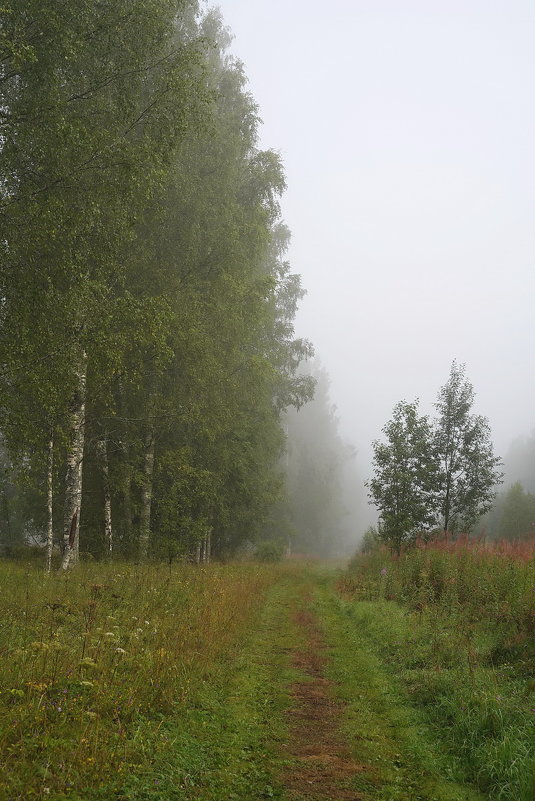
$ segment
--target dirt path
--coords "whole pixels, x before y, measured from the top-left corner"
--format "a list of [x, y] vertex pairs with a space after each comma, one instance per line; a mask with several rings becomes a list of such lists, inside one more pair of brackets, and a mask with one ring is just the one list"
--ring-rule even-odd
[[294, 614], [294, 623], [303, 637], [303, 645], [294, 651], [292, 662], [303, 678], [293, 682], [290, 688], [291, 705], [287, 712], [290, 740], [288, 748], [292, 763], [284, 775], [284, 783], [288, 791], [289, 798], [299, 801], [362, 801], [363, 797], [350, 788], [351, 778], [364, 769], [352, 757], [343, 741], [339, 728], [343, 708], [340, 702], [335, 699], [332, 692], [332, 682], [326, 678], [327, 647], [315, 616], [308, 608], [309, 598], [305, 596], [303, 607]]

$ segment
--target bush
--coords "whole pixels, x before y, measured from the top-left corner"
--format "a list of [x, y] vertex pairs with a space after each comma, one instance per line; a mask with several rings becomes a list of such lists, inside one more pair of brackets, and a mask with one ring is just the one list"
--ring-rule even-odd
[[272, 563], [279, 562], [283, 559], [285, 552], [285, 547], [283, 543], [279, 541], [267, 540], [258, 544], [255, 553], [255, 557], [258, 561], [266, 563]]

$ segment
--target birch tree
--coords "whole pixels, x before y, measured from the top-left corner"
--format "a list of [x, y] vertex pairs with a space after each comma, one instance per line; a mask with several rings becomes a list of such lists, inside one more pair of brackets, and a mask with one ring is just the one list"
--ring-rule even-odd
[[438, 414], [433, 433], [433, 446], [438, 466], [437, 499], [439, 514], [438, 521], [445, 531], [457, 532], [470, 530], [480, 516], [490, 509], [496, 493], [496, 486], [502, 481], [501, 458], [494, 456], [488, 420], [482, 416], [473, 414], [474, 391], [471, 383], [465, 377], [465, 366], [453, 362], [448, 380], [440, 390], [435, 406]]
[[371, 497], [380, 514], [380, 537], [398, 554], [403, 545], [412, 543], [419, 534], [424, 534], [432, 528], [435, 518], [436, 466], [431, 448], [431, 428], [428, 417], [418, 415], [418, 402], [408, 403], [402, 401], [395, 406], [392, 418], [382, 429], [386, 441], [374, 441], [373, 446], [374, 477], [367, 483]]

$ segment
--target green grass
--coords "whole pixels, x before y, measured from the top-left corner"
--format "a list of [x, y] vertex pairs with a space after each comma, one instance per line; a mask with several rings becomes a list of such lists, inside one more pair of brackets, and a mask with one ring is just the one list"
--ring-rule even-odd
[[[279, 582], [267, 592], [261, 612], [255, 619], [254, 629], [242, 644], [235, 661], [220, 673], [217, 681], [206, 682], [198, 688], [193, 698], [160, 728], [159, 733], [168, 742], [165, 752], [158, 755], [151, 743], [155, 757], [150, 769], [124, 781], [113, 797], [138, 801], [159, 801], [165, 799], [197, 799], [207, 801], [284, 798], [279, 778], [284, 763], [279, 746], [286, 736], [283, 713], [288, 703], [286, 688], [292, 674], [287, 658], [295, 634], [288, 625], [288, 610], [293, 593], [291, 580], [282, 576]], [[114, 789], [113, 784], [96, 793], [95, 798], [106, 799]]]
[[457, 548], [445, 549], [440, 547], [409, 551], [397, 560], [382, 552], [355, 562], [350, 572], [341, 583], [347, 597], [354, 596], [346, 606], [354, 625], [390, 672], [399, 677], [399, 683], [415, 708], [421, 710], [443, 752], [457, 767], [457, 773], [477, 785], [487, 797], [504, 801], [534, 801], [533, 773], [535, 761], [535, 706], [533, 618], [534, 563], [516, 558], [509, 552], [497, 553]]
[[[0, 651], [3, 658], [0, 679], [0, 759], [5, 770], [0, 799], [52, 798], [56, 799], [125, 798], [196, 798], [206, 775], [219, 776], [223, 765], [238, 764], [249, 745], [239, 743], [246, 728], [236, 703], [229, 705], [232, 683], [229, 677], [241, 670], [243, 693], [266, 695], [260, 677], [247, 676], [242, 663], [252, 633], [257, 631], [270, 593], [283, 576], [282, 570], [252, 565], [214, 567], [207, 569], [91, 565], [65, 577], [50, 576], [14, 565], [0, 565], [0, 582], [3, 589], [0, 605]], [[232, 782], [230, 774], [220, 782]]]
[[[491, 668], [480, 656], [495, 652], [496, 639], [472, 623], [455, 633], [433, 605], [417, 611], [385, 598], [384, 576], [377, 581], [375, 600], [356, 600], [336, 592], [332, 570], [304, 565], [227, 565], [207, 568], [111, 565], [89, 565], [67, 576], [45, 576], [37, 569], [0, 563], [0, 760], [4, 769], [0, 800], [47, 799], [62, 801], [250, 801], [271, 798], [289, 801], [284, 779], [294, 767], [287, 715], [293, 682], [304, 680], [291, 662], [308, 640], [294, 613], [312, 603], [328, 646], [326, 671], [342, 703], [340, 714], [341, 735], [361, 769], [346, 780], [363, 801], [479, 801], [482, 797], [472, 787], [477, 782], [487, 797], [531, 801], [532, 701], [524, 674], [507, 661]], [[353, 591], [359, 579], [352, 573]]]
[[455, 758], [443, 754], [435, 733], [424, 715], [412, 705], [410, 697], [381, 652], [379, 632], [370, 627], [371, 620], [376, 620], [390, 631], [395, 631], [397, 623], [384, 615], [384, 611], [371, 604], [350, 604], [345, 602], [324, 583], [317, 600], [317, 610], [331, 649], [331, 666], [329, 674], [336, 684], [338, 697], [346, 704], [343, 731], [352, 751], [363, 768], [354, 781], [354, 788], [368, 801], [482, 801], [482, 796], [469, 785]]

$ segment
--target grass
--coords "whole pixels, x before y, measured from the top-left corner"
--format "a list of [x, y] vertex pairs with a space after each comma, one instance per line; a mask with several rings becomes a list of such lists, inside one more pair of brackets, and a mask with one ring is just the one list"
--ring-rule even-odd
[[[322, 650], [326, 674], [342, 704], [336, 713], [343, 739], [360, 768], [340, 785], [342, 798], [350, 786], [362, 801], [477, 801], [483, 796], [508, 801], [532, 801], [533, 728], [535, 709], [532, 644], [517, 636], [526, 632], [531, 562], [503, 557], [471, 555], [425, 549], [393, 560], [382, 552], [353, 565], [334, 588], [333, 571], [321, 566], [241, 564], [203, 568], [176, 566], [87, 565], [68, 575], [45, 576], [39, 569], [0, 562], [0, 760], [4, 769], [0, 800], [45, 799], [56, 801], [241, 801], [294, 798], [288, 777], [301, 768], [286, 711], [296, 703], [291, 688], [312, 678], [300, 674], [295, 655], [311, 648], [295, 610], [313, 609], [328, 647]], [[526, 613], [512, 634], [501, 619], [476, 613], [474, 598], [491, 597], [509, 621], [512, 609]], [[484, 580], [490, 586], [471, 590], [471, 582]]]
[[482, 796], [468, 783], [454, 756], [442, 754], [441, 745], [426, 716], [411, 703], [411, 698], [379, 648], [381, 633], [372, 623], [389, 631], [397, 626], [391, 616], [384, 616], [385, 609], [373, 604], [348, 602], [333, 593], [326, 581], [318, 594], [316, 607], [331, 649], [331, 664], [329, 675], [337, 688], [337, 695], [346, 705], [342, 732], [362, 767], [354, 780], [354, 788], [365, 801], [482, 801]]
[[340, 584], [356, 627], [387, 668], [398, 677], [413, 705], [422, 711], [446, 754], [455, 762], [458, 775], [476, 784], [490, 798], [505, 801], [534, 801], [535, 739], [533, 735], [535, 720], [535, 563], [525, 545], [518, 549], [510, 546], [488, 547], [480, 543], [442, 541], [410, 550], [395, 559], [383, 550], [356, 560]]
[[[61, 800], [124, 798], [137, 799], [218, 797], [196, 793], [206, 774], [217, 776], [223, 765], [241, 764], [243, 721], [243, 705], [236, 702], [230, 715], [225, 704], [231, 690], [229, 679], [264, 612], [269, 594], [281, 579], [281, 571], [267, 566], [244, 565], [203, 569], [91, 565], [67, 576], [44, 576], [39, 570], [1, 563], [0, 644], [2, 671], [0, 678], [0, 757], [5, 771], [1, 799], [46, 798]], [[241, 664], [243, 691], [269, 698], [255, 683]], [[226, 756], [221, 757], [222, 730], [227, 727]]]

